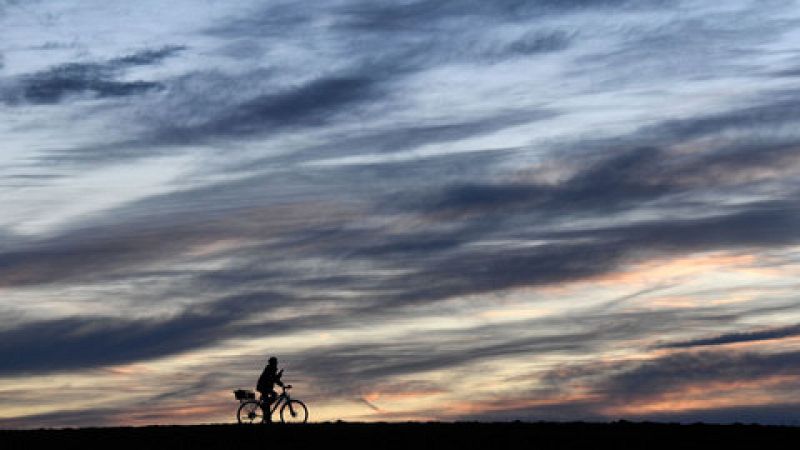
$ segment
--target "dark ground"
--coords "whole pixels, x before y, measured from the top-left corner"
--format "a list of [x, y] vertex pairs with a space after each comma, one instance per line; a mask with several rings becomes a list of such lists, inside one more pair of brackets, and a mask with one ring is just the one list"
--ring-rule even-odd
[[618, 422], [608, 424], [578, 423], [394, 423], [390, 424], [328, 423], [287, 426], [278, 424], [251, 426], [225, 425], [169, 426], [14, 431], [10, 430], [0, 431], [0, 449], [33, 448], [63, 449], [68, 448], [143, 448], [147, 450], [168, 449], [252, 448], [319, 449], [337, 448], [382, 450], [389, 449], [472, 449], [502, 450], [510, 448], [553, 449], [598, 448], [650, 450], [656, 448], [674, 449], [736, 447], [756, 449], [795, 448], [800, 441], [800, 427], [784, 427], [749, 425], [686, 425]]

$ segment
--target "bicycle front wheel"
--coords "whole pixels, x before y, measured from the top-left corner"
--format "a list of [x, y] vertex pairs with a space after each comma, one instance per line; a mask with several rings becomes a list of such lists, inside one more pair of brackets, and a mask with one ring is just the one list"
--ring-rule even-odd
[[264, 412], [259, 402], [255, 400], [250, 400], [241, 404], [237, 411], [237, 419], [239, 424], [255, 424], [264, 422]]
[[290, 400], [281, 407], [280, 412], [280, 418], [283, 423], [306, 423], [308, 416], [308, 410], [304, 403], [298, 400]]

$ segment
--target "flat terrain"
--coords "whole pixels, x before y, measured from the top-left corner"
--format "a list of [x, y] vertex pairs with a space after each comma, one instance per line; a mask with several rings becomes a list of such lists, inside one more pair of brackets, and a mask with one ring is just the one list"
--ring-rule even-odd
[[129, 427], [125, 428], [96, 428], [49, 430], [0, 431], [0, 449], [25, 448], [143, 448], [148, 449], [277, 448], [296, 449], [327, 448], [366, 449], [466, 449], [477, 448], [495, 450], [510, 448], [552, 449], [591, 448], [636, 449], [671, 448], [675, 449], [696, 448], [708, 449], [729, 446], [748, 448], [795, 448], [800, 441], [800, 427], [783, 427], [748, 425], [686, 425], [618, 422], [605, 424], [593, 423], [462, 423], [326, 423], [289, 426], [277, 424], [253, 426], [221, 425]]

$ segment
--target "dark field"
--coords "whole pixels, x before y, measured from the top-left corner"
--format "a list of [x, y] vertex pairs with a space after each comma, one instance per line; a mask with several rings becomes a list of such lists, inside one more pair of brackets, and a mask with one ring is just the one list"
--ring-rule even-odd
[[749, 425], [685, 425], [619, 422], [607, 424], [581, 423], [394, 423], [390, 424], [330, 423], [289, 426], [276, 424], [253, 426], [221, 425], [135, 427], [126, 428], [99, 428], [19, 431], [11, 430], [0, 431], [0, 449], [27, 448], [137, 448], [154, 449], [269, 448], [304, 449], [308, 448], [389, 449], [454, 449], [477, 448], [496, 450], [511, 448], [549, 449], [592, 448], [636, 449], [671, 448], [676, 449], [732, 446], [746, 448], [795, 448], [800, 439], [800, 427], [784, 427]]

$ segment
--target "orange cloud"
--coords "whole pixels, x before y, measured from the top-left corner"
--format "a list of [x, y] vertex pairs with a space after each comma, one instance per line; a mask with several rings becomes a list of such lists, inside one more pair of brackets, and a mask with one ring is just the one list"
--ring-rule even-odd
[[[800, 381], [800, 377], [792, 375], [778, 375], [756, 380], [719, 381], [680, 386], [678, 390], [662, 394], [652, 398], [636, 400], [632, 403], [621, 405], [615, 405], [602, 410], [603, 414], [610, 416], [627, 416], [714, 409], [727, 407], [767, 405], [785, 400], [787, 384], [795, 385]], [[779, 390], [775, 388], [785, 388]]]
[[113, 366], [103, 369], [111, 374], [118, 375], [123, 375], [127, 376], [134, 375], [140, 375], [152, 372], [152, 370], [147, 366], [143, 364], [130, 364]]
[[749, 268], [757, 262], [757, 256], [749, 254], [733, 254], [726, 252], [714, 252], [695, 255], [678, 257], [664, 260], [656, 259], [637, 264], [626, 270], [592, 278], [591, 281], [603, 283], [624, 284], [645, 284], [657, 281], [665, 281], [688, 276], [695, 276], [701, 273], [726, 269], [736, 269]]
[[375, 391], [364, 395], [364, 398], [371, 403], [381, 400], [385, 402], [405, 401], [410, 400], [415, 400], [445, 393], [445, 391], [434, 389], [427, 390], [399, 392], [383, 392]]
[[535, 399], [521, 399], [517, 398], [467, 401], [457, 402], [446, 405], [444, 410], [447, 416], [458, 416], [479, 414], [483, 413], [546, 406], [559, 405], [572, 403], [602, 400], [601, 396], [591, 393], [587, 390], [583, 389], [574, 389], [569, 394], [559, 395], [554, 397]]

